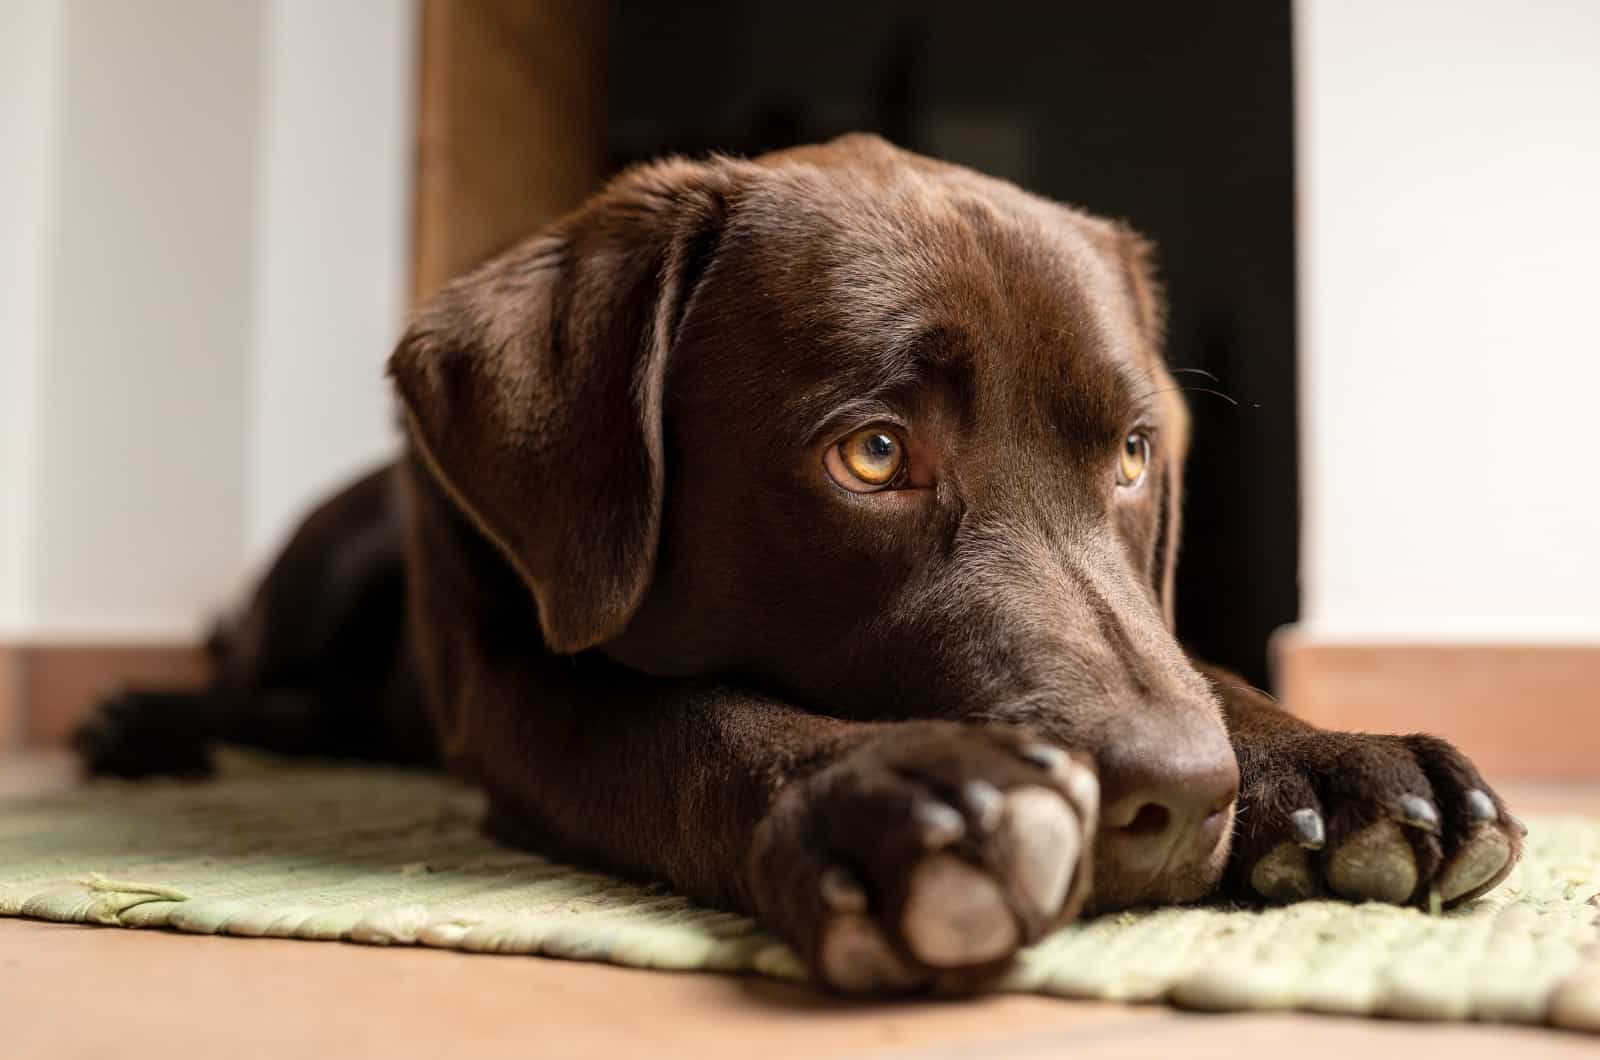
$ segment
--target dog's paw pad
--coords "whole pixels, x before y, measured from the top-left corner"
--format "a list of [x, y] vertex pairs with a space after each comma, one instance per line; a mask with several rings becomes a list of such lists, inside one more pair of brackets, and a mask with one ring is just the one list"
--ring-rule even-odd
[[1440, 875], [1438, 883], [1441, 898], [1448, 903], [1469, 894], [1494, 878], [1504, 870], [1514, 854], [1511, 842], [1503, 830], [1491, 824], [1480, 824], [1467, 839]]
[[1040, 920], [1047, 924], [1058, 915], [1067, 896], [1083, 844], [1083, 835], [1076, 816], [1061, 796], [1046, 787], [1029, 786], [1013, 790], [1006, 797], [1003, 826], [1012, 861], [1012, 871], [1018, 890]]
[[1012, 952], [1019, 943], [1021, 933], [1000, 887], [988, 873], [951, 854], [935, 854], [924, 859], [913, 871], [907, 893], [901, 927], [903, 937], [914, 955], [928, 966], [944, 968], [996, 961]]
[[1327, 871], [1328, 883], [1337, 894], [1348, 899], [1403, 903], [1416, 891], [1419, 877], [1414, 855], [1398, 823], [1385, 819], [1373, 823], [1349, 836], [1330, 856]]
[[915, 989], [923, 985], [924, 977], [918, 969], [896, 954], [881, 930], [871, 919], [859, 913], [841, 913], [830, 918], [823, 928], [817, 957], [818, 969], [825, 981], [836, 989], [850, 993], [901, 992]]
[[1312, 867], [1305, 846], [1298, 842], [1286, 841], [1281, 843], [1258, 861], [1252, 871], [1250, 882], [1256, 893], [1270, 901], [1286, 903], [1317, 897], [1322, 891]]

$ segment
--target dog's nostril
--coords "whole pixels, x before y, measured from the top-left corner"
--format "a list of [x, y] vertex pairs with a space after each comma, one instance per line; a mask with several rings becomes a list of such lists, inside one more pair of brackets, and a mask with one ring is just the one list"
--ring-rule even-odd
[[1153, 802], [1146, 802], [1140, 807], [1127, 825], [1121, 827], [1119, 831], [1132, 836], [1157, 836], [1166, 831], [1171, 818], [1171, 812], [1167, 807]]

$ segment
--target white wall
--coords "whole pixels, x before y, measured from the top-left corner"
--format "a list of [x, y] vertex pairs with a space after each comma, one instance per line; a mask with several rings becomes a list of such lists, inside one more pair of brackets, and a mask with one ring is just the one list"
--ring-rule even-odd
[[73, 0], [65, 5], [66, 76], [62, 80], [41, 353], [36, 366], [32, 512], [32, 631], [40, 637], [182, 635], [195, 627], [197, 604], [230, 576], [238, 561], [242, 506], [246, 368], [252, 324], [250, 243], [254, 233], [255, 116], [259, 109], [260, 5], [251, 3], [200, 4], [182, 0], [144, 0], [137, 4]]
[[408, 298], [415, 91], [415, 13], [412, 3], [389, 0], [275, 0], [269, 6], [260, 214], [256, 248], [257, 323], [250, 387], [252, 425], [247, 476], [251, 486], [244, 545], [252, 566], [267, 560], [309, 501], [392, 454], [395, 410], [382, 373]]
[[286, 0], [140, 0], [23, 0], [0, 13], [0, 160], [21, 175], [20, 194], [0, 196], [0, 335], [0, 635], [44, 640], [189, 638], [238, 588], [266, 538], [331, 478], [385, 452], [391, 436], [380, 363], [400, 326], [406, 273], [415, 8], [411, 2]]
[[0, 12], [0, 174], [4, 175], [4, 193], [0, 195], [0, 638], [17, 634], [26, 623], [31, 592], [25, 554], [28, 548], [27, 498], [32, 494], [34, 400], [36, 356], [40, 343], [40, 309], [43, 305], [53, 168], [62, 12], [52, 0], [16, 0]]
[[1600, 5], [1589, 0], [1301, 0], [1295, 4], [1299, 171], [1304, 543], [1303, 630], [1326, 639], [1600, 639], [1600, 466], [1595, 419], [1600, 390]]

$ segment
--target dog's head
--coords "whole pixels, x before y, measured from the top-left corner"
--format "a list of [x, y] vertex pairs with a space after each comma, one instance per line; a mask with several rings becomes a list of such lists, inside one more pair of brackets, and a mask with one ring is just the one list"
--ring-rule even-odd
[[1161, 358], [1161, 308], [1144, 244], [1127, 230], [974, 173], [855, 136], [751, 160], [670, 161], [629, 171], [565, 220], [451, 286], [420, 312], [392, 361], [417, 446], [460, 505], [501, 548], [537, 600], [545, 644], [560, 653], [595, 649], [649, 674], [734, 676], [824, 712], [859, 718], [942, 716], [1032, 725], [1062, 745], [1095, 753], [1105, 790], [1095, 892], [1097, 907], [1198, 897], [1217, 880], [1225, 854], [1238, 773], [1215, 701], [1170, 632], [1187, 414]]

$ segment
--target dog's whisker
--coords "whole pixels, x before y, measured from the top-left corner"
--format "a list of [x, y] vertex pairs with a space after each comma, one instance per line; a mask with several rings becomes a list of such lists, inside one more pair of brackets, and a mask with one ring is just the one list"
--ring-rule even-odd
[[1240, 404], [1236, 399], [1224, 392], [1213, 388], [1188, 386], [1176, 387], [1177, 391], [1201, 393], [1218, 397], [1237, 408]]
[[1275, 704], [1278, 703], [1278, 699], [1270, 693], [1265, 690], [1253, 685], [1247, 684], [1220, 684], [1214, 684], [1214, 688], [1223, 689], [1233, 689], [1255, 693], [1264, 697]]
[[1231, 396], [1219, 390], [1213, 388], [1194, 386], [1177, 386], [1173, 387], [1155, 389], [1138, 396], [1136, 400], [1141, 401], [1160, 394], [1172, 392], [1190, 392], [1208, 394], [1220, 398], [1236, 408], [1240, 406], [1240, 402]]

